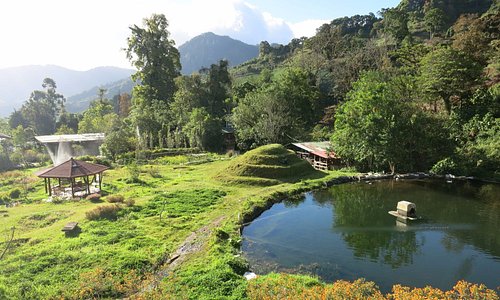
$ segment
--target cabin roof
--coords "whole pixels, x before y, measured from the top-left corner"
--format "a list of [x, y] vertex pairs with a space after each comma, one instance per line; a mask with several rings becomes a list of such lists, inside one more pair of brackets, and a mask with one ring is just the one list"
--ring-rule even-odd
[[88, 133], [84, 134], [76, 134], [54, 135], [48, 135], [38, 136], [34, 137], [40, 142], [45, 144], [49, 143], [70, 142], [96, 141], [103, 141], [105, 137], [105, 133]]
[[70, 159], [58, 165], [51, 168], [40, 171], [36, 173], [37, 176], [43, 178], [72, 178], [88, 176], [98, 174], [110, 168], [104, 165], [89, 163], [84, 161], [76, 160], [70, 157]]
[[326, 141], [322, 142], [311, 142], [293, 143], [293, 145], [310, 153], [324, 158], [338, 158], [338, 156], [331, 150], [332, 146], [330, 142], [329, 141]]

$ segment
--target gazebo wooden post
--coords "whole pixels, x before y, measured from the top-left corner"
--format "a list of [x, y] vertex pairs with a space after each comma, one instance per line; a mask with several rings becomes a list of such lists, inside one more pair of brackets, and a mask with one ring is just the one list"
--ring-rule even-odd
[[49, 196], [52, 196], [52, 191], [50, 178], [48, 178], [48, 190]]
[[70, 178], [71, 183], [71, 187], [72, 197], [74, 197], [74, 178]]
[[103, 172], [99, 173], [99, 191], [103, 190], [102, 189], [102, 173]]
[[90, 194], [90, 185], [89, 176], [86, 176], [87, 191], [87, 194]]
[[61, 178], [58, 178], [59, 186], [60, 189], [61, 187]]

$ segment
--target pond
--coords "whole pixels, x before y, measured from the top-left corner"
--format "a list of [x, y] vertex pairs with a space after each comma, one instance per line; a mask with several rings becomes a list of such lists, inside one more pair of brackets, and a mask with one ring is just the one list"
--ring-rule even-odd
[[[402, 181], [385, 181], [353, 183], [334, 186], [326, 190], [307, 193], [302, 199], [285, 201], [274, 205], [243, 229], [243, 239], [242, 249], [253, 271], [258, 274], [273, 272], [284, 272], [313, 274], [328, 282], [340, 279], [353, 280], [361, 277], [376, 283], [383, 292], [389, 292], [394, 284], [419, 287], [430, 285], [442, 289], [451, 289], [457, 281], [463, 279], [475, 283], [483, 283], [495, 290], [500, 283], [500, 187], [496, 185], [475, 185], [469, 182], [449, 183], [433, 180], [406, 180]], [[403, 200], [416, 203], [417, 215], [423, 219], [406, 223], [399, 222], [387, 211], [396, 209], [397, 202]]]

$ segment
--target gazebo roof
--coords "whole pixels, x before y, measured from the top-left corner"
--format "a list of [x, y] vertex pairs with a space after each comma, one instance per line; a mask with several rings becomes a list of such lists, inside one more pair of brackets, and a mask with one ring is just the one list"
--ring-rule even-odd
[[88, 176], [98, 174], [110, 168], [103, 165], [90, 163], [83, 161], [77, 160], [70, 158], [69, 160], [51, 168], [40, 171], [36, 175], [42, 178], [72, 178]]

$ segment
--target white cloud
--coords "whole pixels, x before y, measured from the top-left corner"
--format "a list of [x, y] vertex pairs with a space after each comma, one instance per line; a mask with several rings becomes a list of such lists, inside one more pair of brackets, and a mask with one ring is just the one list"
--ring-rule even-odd
[[288, 24], [293, 32], [294, 36], [294, 37], [298, 38], [303, 37], [310, 37], [316, 34], [316, 29], [320, 27], [322, 25], [329, 22], [328, 20], [310, 19], [312, 20], [307, 20], [295, 23]]
[[202, 33], [211, 31], [217, 34], [227, 35], [250, 44], [257, 44], [264, 39], [270, 42], [287, 43], [294, 37], [311, 36], [321, 20], [312, 20], [291, 24], [266, 12], [242, 0], [144, 0], [140, 1], [130, 0], [44, 0], [7, 0], [0, 11], [0, 34], [2, 38], [2, 47], [0, 51], [0, 68], [19, 65], [34, 64], [55, 64], [71, 68], [83, 70], [98, 66], [107, 65], [130, 67], [122, 48], [126, 47], [126, 39], [130, 32], [128, 27], [134, 24], [142, 26], [142, 19], [154, 13], [164, 13], [170, 23], [169, 30], [177, 46]]
[[250, 44], [257, 44], [264, 39], [273, 42], [288, 43], [293, 36], [293, 32], [285, 21], [279, 18], [275, 18], [268, 13], [260, 11], [257, 7], [242, 1], [223, 0], [213, 2], [197, 0], [190, 2], [189, 7], [185, 7], [185, 11], [194, 10], [189, 16], [178, 14], [173, 14], [171, 18], [172, 31], [178, 45], [182, 44], [185, 40], [205, 32], [211, 31], [217, 34], [228, 35], [234, 38]]

